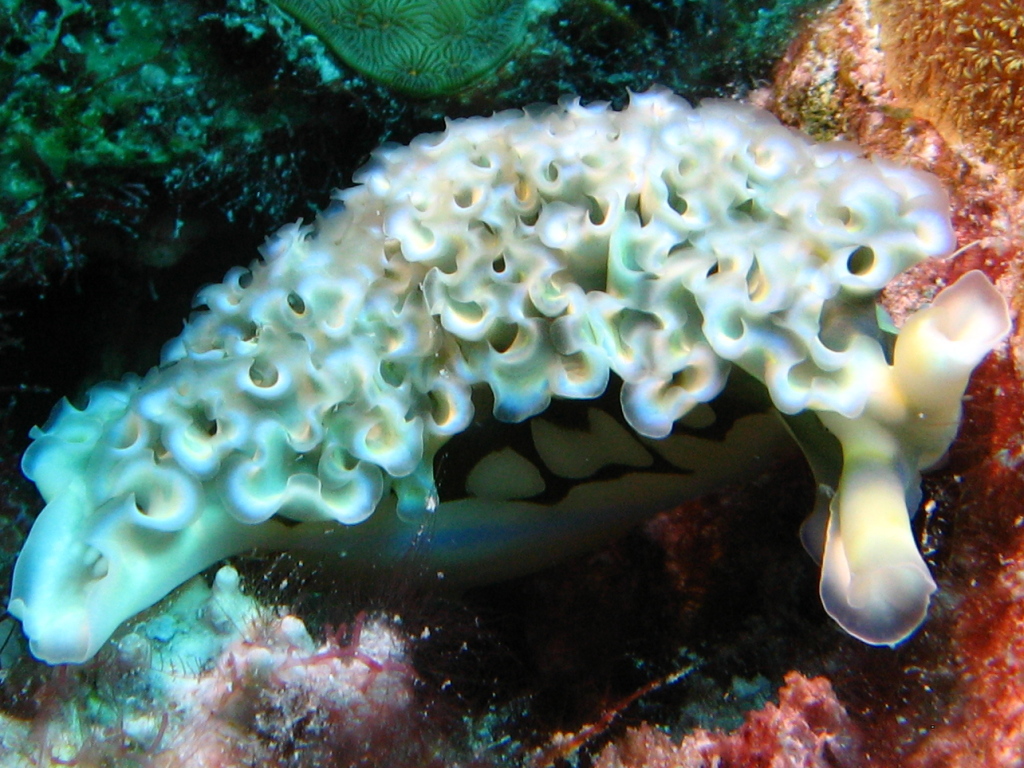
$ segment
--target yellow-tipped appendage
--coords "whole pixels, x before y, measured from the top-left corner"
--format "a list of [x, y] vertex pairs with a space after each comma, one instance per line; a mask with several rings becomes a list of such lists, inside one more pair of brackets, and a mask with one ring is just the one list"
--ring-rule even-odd
[[962, 400], [971, 371], [1009, 332], [1010, 322], [1006, 302], [982, 273], [973, 271], [939, 294], [934, 302], [908, 319], [897, 338], [892, 365], [865, 366], [864, 376], [872, 380], [872, 393], [864, 412], [855, 419], [821, 411], [817, 415], [842, 445], [843, 466], [836, 494], [832, 500], [822, 560], [821, 596], [827, 612], [851, 634], [873, 645], [895, 645], [908, 637], [923, 620], [936, 585], [918, 551], [910, 523], [919, 497], [919, 473], [943, 457], [958, 429]]

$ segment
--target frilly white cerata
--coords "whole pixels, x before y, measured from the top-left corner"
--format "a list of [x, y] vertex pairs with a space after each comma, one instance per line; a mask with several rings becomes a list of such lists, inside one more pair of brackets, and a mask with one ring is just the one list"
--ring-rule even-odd
[[922, 259], [948, 254], [954, 245], [945, 195], [934, 177], [865, 156], [849, 143], [817, 144], [749, 105], [715, 100], [694, 108], [666, 91], [633, 95], [623, 111], [566, 100], [558, 107], [450, 122], [443, 133], [419, 137], [408, 147], [382, 149], [313, 226], [287, 225], [263, 247], [262, 260], [199, 292], [194, 315], [151, 372], [93, 388], [83, 410], [63, 401], [27, 451], [22, 465], [47, 502], [17, 560], [10, 603], [38, 657], [52, 663], [86, 661], [125, 620], [213, 562], [250, 548], [332, 550], [353, 561], [398, 557], [429, 516], [433, 537], [422, 556], [452, 579], [477, 582], [522, 572], [623, 529], [644, 516], [766, 465], [795, 441], [805, 452], [823, 491], [803, 537], [822, 563], [821, 594], [826, 609], [848, 632], [870, 643], [894, 645], [920, 625], [935, 585], [914, 543], [909, 520], [919, 497], [919, 472], [941, 458], [955, 435], [968, 374], [1009, 329], [1006, 304], [984, 276], [971, 272], [907, 321], [896, 339], [877, 325], [875, 296], [893, 276]]

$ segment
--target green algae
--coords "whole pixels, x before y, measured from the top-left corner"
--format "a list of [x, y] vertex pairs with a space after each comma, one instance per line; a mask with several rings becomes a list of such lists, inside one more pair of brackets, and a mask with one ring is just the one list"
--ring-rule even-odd
[[6, 94], [0, 105], [0, 284], [11, 277], [18, 282], [44, 282], [82, 264], [89, 240], [136, 239], [151, 209], [149, 199], [167, 189], [180, 169], [203, 165], [205, 177], [223, 177], [230, 172], [233, 160], [290, 117], [288, 109], [262, 114], [251, 108], [244, 79], [225, 79], [199, 5], [192, 2], [175, 3], [62, 0], [0, 0], [0, 91]]

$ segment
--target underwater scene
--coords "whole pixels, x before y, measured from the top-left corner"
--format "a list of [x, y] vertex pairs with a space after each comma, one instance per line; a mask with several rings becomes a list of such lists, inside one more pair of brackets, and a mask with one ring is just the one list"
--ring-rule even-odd
[[0, 768], [276, 768], [1021, 768], [1024, 764], [1024, 342], [1016, 323], [1024, 284], [1024, 6], [1008, 0], [0, 0]]

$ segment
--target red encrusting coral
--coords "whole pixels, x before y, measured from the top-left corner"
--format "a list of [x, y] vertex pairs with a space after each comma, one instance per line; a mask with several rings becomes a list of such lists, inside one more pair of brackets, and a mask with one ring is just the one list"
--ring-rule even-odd
[[1007, 357], [986, 365], [973, 392], [972, 412], [988, 415], [964, 428], [965, 452], [985, 451], [983, 459], [962, 474], [962, 498], [969, 500], [957, 510], [944, 569], [947, 575], [941, 586], [949, 593], [943, 629], [949, 632], [949, 659], [934, 658], [934, 664], [950, 664], [955, 671], [947, 714], [905, 757], [906, 768], [1017, 768], [1024, 764], [1024, 472], [1024, 418], [1021, 407], [1024, 397], [1019, 371]]

